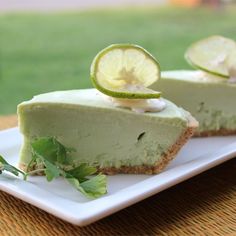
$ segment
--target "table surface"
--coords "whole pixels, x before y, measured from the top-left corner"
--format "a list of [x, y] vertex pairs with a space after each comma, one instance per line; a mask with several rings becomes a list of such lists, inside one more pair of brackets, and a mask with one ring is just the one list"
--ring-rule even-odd
[[[73, 235], [182, 235], [236, 235], [236, 158], [195, 177], [136, 204], [97, 222], [85, 227], [78, 227], [63, 221], [33, 206], [3, 192], [0, 192], [0, 223], [1, 235]], [[17, 125], [16, 115], [10, 116], [0, 117], [0, 129], [13, 127]]]

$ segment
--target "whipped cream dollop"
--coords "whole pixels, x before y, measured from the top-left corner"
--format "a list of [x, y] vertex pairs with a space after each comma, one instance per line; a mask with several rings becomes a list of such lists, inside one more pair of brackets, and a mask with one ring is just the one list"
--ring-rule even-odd
[[165, 101], [161, 98], [155, 99], [135, 99], [117, 98], [111, 97], [103, 94], [104, 99], [108, 101], [113, 105], [116, 107], [128, 108], [133, 111], [138, 113], [151, 112], [159, 112], [165, 109], [166, 105]]
[[163, 99], [126, 99], [116, 98], [112, 98], [112, 101], [115, 106], [120, 107], [130, 108], [131, 110], [139, 113], [150, 112], [158, 112], [163, 110], [166, 106], [166, 104]]

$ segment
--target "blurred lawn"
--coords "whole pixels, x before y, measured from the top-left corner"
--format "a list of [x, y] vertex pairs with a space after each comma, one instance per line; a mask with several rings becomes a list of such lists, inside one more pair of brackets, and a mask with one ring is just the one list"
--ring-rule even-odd
[[236, 8], [220, 11], [215, 11], [204, 9], [189, 9], [158, 8], [147, 10], [125, 10], [95, 11], [76, 13], [58, 13], [44, 14], [40, 13], [10, 14], [0, 14], [0, 114], [14, 113], [19, 102], [30, 98], [35, 94], [56, 90], [71, 89], [91, 87], [89, 79], [89, 68], [94, 55], [101, 49], [112, 43], [126, 42], [139, 44], [144, 47], [157, 57], [163, 70], [189, 68], [184, 60], [183, 55], [189, 44], [194, 41], [213, 34], [219, 34], [236, 39]]

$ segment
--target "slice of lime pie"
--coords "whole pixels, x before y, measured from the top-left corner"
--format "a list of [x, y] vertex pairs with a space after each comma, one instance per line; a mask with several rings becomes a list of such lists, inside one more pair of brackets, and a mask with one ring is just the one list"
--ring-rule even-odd
[[223, 78], [216, 78], [216, 77], [201, 71], [187, 70], [180, 70], [176, 71], [166, 71], [162, 73], [162, 79], [159, 81], [158, 86], [168, 99], [174, 101], [177, 105], [181, 106], [185, 109], [190, 111], [193, 116], [196, 117], [199, 122], [199, 129], [195, 135], [200, 136], [223, 135], [236, 134], [236, 107], [235, 103], [236, 99], [236, 84], [229, 83]]
[[191, 112], [191, 113], [199, 122], [199, 128], [195, 134], [197, 136], [225, 135], [236, 134], [236, 58], [236, 44], [233, 40], [218, 36], [212, 36], [212, 37], [199, 41], [191, 46], [186, 53], [187, 62], [202, 70], [186, 70], [168, 71], [162, 72], [160, 80], [151, 86], [152, 89], [160, 89], [166, 97], [178, 105]]
[[[97, 55], [91, 67], [91, 78], [97, 89], [89, 89], [52, 92], [35, 96], [32, 100], [21, 103], [18, 107], [19, 122], [20, 130], [24, 137], [24, 141], [21, 150], [20, 167], [25, 170], [32, 159], [31, 144], [35, 139], [42, 137], [56, 137], [63, 145], [73, 148], [71, 155], [74, 165], [85, 163], [97, 167], [98, 171], [108, 174], [125, 173], [152, 174], [160, 172], [175, 156], [180, 149], [192, 135], [198, 123], [191, 115], [171, 102], [160, 97], [160, 92], [146, 88], [158, 79], [160, 72], [158, 63], [150, 54], [140, 47], [133, 45], [113, 45]], [[39, 168], [36, 162], [33, 169]]]

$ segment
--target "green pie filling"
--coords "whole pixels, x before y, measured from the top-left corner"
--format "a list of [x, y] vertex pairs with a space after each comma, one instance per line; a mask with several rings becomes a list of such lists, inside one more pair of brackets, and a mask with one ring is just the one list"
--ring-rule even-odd
[[220, 129], [224, 129], [232, 131], [236, 131], [236, 84], [229, 83], [227, 79], [213, 76], [200, 71], [182, 70], [178, 71], [168, 71], [162, 72], [161, 79], [156, 83], [152, 85], [151, 89], [157, 89], [163, 92], [163, 96], [170, 100], [175, 102], [178, 105], [189, 111], [199, 122], [199, 132], [210, 131], [219, 131]]
[[61, 143], [68, 147], [74, 148], [75, 152], [72, 153], [72, 157], [75, 164], [83, 162], [100, 167], [113, 167], [147, 165], [152, 165], [161, 158], [162, 155], [167, 152], [170, 147], [175, 144], [179, 137], [187, 129], [189, 113], [178, 107], [166, 99], [166, 108], [159, 112], [155, 112], [137, 113], [128, 109], [115, 107], [110, 100], [102, 95], [95, 89], [87, 89], [85, 90], [59, 91], [35, 96], [32, 100], [21, 103], [18, 107], [19, 122], [20, 130], [24, 137], [24, 142], [21, 150], [20, 159], [20, 164], [27, 165], [31, 159], [31, 142], [39, 137], [52, 136], [56, 137]]

